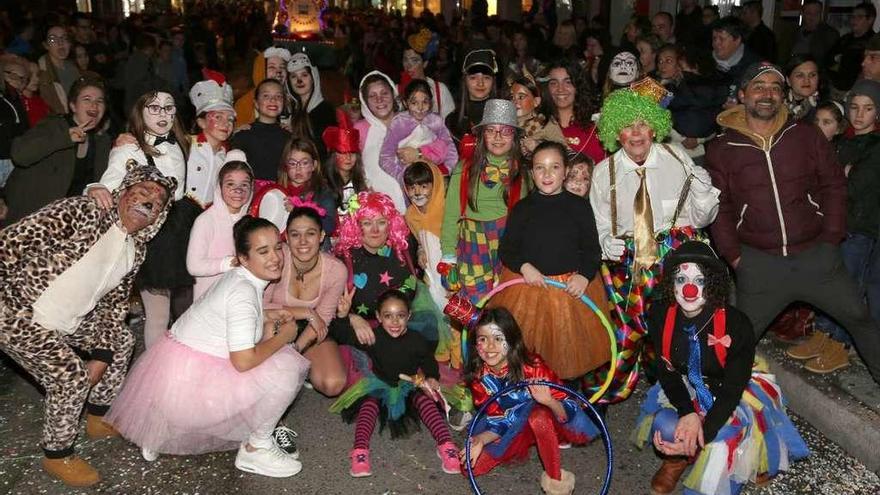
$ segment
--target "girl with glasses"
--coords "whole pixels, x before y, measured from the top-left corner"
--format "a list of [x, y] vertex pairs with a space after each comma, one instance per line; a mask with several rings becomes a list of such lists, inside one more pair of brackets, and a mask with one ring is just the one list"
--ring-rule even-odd
[[322, 243], [322, 249], [330, 250], [330, 238], [336, 227], [336, 204], [333, 193], [328, 189], [320, 167], [319, 154], [314, 144], [307, 139], [293, 138], [287, 142], [281, 154], [282, 158], [277, 169], [277, 181], [255, 180], [255, 196], [251, 204], [250, 214], [271, 220], [284, 233], [286, 229], [288, 215], [298, 201], [311, 201], [323, 209], [322, 228], [326, 234]]
[[487, 102], [482, 121], [473, 129], [477, 137], [473, 156], [464, 158], [452, 173], [448, 190], [440, 239], [442, 255], [439, 272], [447, 279], [455, 272], [461, 287], [449, 286], [475, 304], [494, 287], [501, 270], [498, 248], [510, 209], [528, 192], [529, 186], [521, 167], [521, 153], [516, 141], [520, 130], [517, 125], [516, 109], [512, 101], [492, 99]]
[[149, 348], [166, 332], [172, 319], [172, 296], [183, 304], [176, 313], [181, 314], [191, 302], [190, 288], [195, 282], [186, 269], [185, 256], [191, 226], [202, 209], [195, 201], [182, 201], [189, 186], [187, 182], [187, 155], [190, 149], [189, 139], [178, 119], [175, 99], [168, 90], [154, 89], [143, 94], [137, 99], [129, 117], [128, 126], [129, 135], [122, 135], [110, 153], [107, 168], [98, 182], [87, 185], [85, 192], [104, 208], [109, 209], [112, 205], [111, 191], [118, 187], [124, 175], [126, 163], [131, 160], [156, 166], [163, 174], [177, 179], [177, 186], [172, 195], [173, 204], [167, 220], [159, 232], [148, 245], [147, 254], [136, 280], [143, 303], [145, 316], [145, 344]]

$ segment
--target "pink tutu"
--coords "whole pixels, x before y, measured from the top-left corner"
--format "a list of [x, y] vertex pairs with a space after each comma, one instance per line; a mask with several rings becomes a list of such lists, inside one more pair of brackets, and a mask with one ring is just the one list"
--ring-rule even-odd
[[287, 345], [258, 366], [245, 372], [238, 372], [229, 360], [198, 351], [175, 340], [167, 333], [139, 358], [128, 375], [122, 389], [105, 418], [126, 438], [139, 446], [164, 454], [186, 455], [235, 449], [259, 427], [276, 423], [295, 398], [308, 374], [310, 362]]

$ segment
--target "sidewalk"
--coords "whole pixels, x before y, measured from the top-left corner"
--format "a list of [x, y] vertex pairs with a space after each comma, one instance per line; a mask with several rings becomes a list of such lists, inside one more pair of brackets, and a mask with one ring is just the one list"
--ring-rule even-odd
[[877, 451], [880, 446], [880, 386], [874, 383], [860, 359], [856, 355], [851, 356], [851, 366], [843, 370], [826, 375], [818, 375], [805, 370], [800, 362], [787, 357], [784, 353], [789, 346], [765, 337], [758, 347], [758, 352], [769, 359], [771, 368], [788, 399], [790, 408], [875, 473], [880, 473], [880, 456]]

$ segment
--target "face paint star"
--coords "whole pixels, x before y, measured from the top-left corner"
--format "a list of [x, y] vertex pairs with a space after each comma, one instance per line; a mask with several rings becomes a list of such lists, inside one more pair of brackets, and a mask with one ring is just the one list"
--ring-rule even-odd
[[369, 312], [369, 308], [364, 304], [362, 303], [357, 307], [356, 311], [359, 315], [366, 316]]
[[385, 286], [390, 286], [390, 282], [395, 278], [391, 276], [387, 270], [381, 274], [380, 275], [380, 283], [387, 285]]

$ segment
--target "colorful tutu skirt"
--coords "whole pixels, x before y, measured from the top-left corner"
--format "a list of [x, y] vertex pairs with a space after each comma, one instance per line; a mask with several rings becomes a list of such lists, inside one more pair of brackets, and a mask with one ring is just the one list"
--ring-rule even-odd
[[[610, 361], [610, 344], [608, 334], [597, 315], [579, 299], [574, 298], [557, 288], [547, 288], [518, 284], [502, 290], [489, 301], [488, 307], [504, 307], [510, 311], [521, 328], [524, 341], [528, 350], [541, 355], [550, 367], [563, 379], [574, 379]], [[596, 277], [588, 286], [586, 294], [610, 319], [604, 285], [600, 278]], [[501, 282], [521, 277], [505, 267], [501, 275]], [[571, 274], [550, 277], [564, 283], [570, 278]]]
[[295, 398], [307, 376], [310, 362], [289, 346], [285, 346], [261, 364], [245, 372], [236, 371], [230, 360], [198, 351], [173, 339], [170, 334], [166, 334], [139, 358], [129, 373], [122, 389], [105, 418], [126, 438], [139, 446], [164, 454], [188, 455], [235, 449], [257, 429], [277, 422]]
[[506, 223], [507, 216], [495, 220], [487, 221], [482, 221], [463, 218], [459, 221], [459, 240], [457, 248], [457, 267], [461, 284], [461, 293], [466, 296], [475, 304], [493, 288], [501, 271], [501, 263], [498, 251]]
[[347, 423], [352, 423], [355, 419], [362, 403], [366, 398], [371, 397], [378, 400], [380, 409], [379, 417], [380, 423], [380, 433], [386, 426], [390, 428], [392, 438], [406, 437], [415, 430], [419, 430], [418, 416], [414, 408], [410, 404], [413, 393], [418, 391], [411, 382], [400, 380], [397, 385], [391, 385], [371, 374], [361, 378], [335, 401], [330, 408], [330, 412], [340, 414]]
[[[737, 495], [748, 480], [755, 480], [757, 475], [766, 473], [772, 476], [789, 469], [790, 463], [809, 456], [809, 449], [785, 412], [784, 399], [773, 375], [755, 370], [737, 408], [713, 440], [700, 451], [690, 472], [684, 480], [685, 494], [694, 495]], [[652, 444], [652, 427], [655, 415], [662, 409], [672, 407], [658, 383], [650, 389], [643, 404], [632, 439], [639, 448]]]

